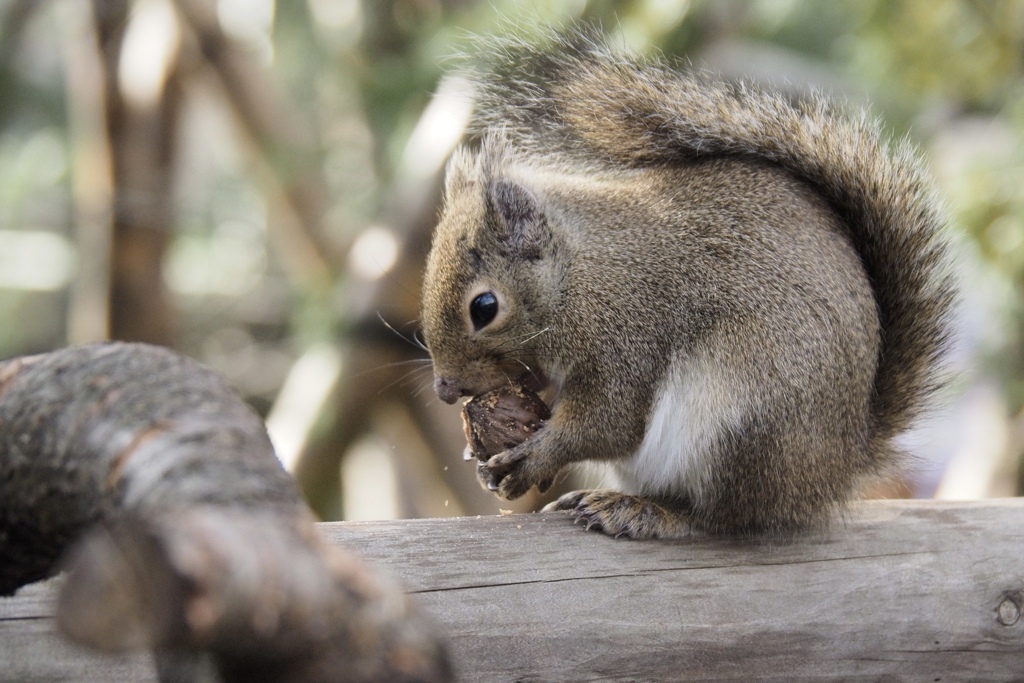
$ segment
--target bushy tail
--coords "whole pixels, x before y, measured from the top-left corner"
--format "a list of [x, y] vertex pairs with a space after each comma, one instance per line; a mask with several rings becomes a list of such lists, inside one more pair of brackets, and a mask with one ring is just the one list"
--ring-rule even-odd
[[515, 144], [554, 161], [600, 163], [613, 167], [649, 167], [698, 158], [741, 157], [770, 161], [816, 187], [848, 225], [850, 239], [860, 255], [874, 291], [883, 332], [872, 410], [876, 423], [876, 438], [886, 440], [907, 428], [937, 385], [940, 356], [946, 344], [954, 290], [948, 269], [940, 205], [913, 149], [906, 143], [888, 145], [877, 122], [864, 115], [848, 116], [820, 97], [797, 103], [746, 85], [729, 84], [700, 75], [679, 73], [664, 64], [617, 57], [594, 34], [581, 31], [554, 36], [544, 47], [511, 40], [502, 43], [479, 85], [479, 120], [484, 126], [503, 128]]

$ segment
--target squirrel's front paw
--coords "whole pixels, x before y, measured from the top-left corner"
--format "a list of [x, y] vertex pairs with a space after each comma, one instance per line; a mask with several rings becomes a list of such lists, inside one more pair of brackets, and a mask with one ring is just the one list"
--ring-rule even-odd
[[598, 529], [611, 536], [637, 539], [654, 538], [680, 538], [691, 534], [689, 517], [685, 511], [669, 508], [639, 497], [608, 490], [585, 490], [568, 493], [544, 507], [544, 511], [566, 510], [571, 512], [576, 523], [583, 522], [588, 530], [592, 528]]
[[532, 486], [536, 485], [542, 494], [551, 487], [556, 473], [541, 465], [540, 458], [527, 449], [514, 448], [492, 456], [486, 461], [478, 464], [478, 477], [483, 485], [503, 498], [510, 499], [518, 498], [527, 493]]

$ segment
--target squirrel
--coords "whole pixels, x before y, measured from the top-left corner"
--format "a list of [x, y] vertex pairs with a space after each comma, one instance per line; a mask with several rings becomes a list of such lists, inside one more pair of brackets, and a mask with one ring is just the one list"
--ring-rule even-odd
[[484, 74], [476, 77], [478, 146], [457, 148], [447, 166], [443, 207], [426, 265], [420, 325], [435, 368], [434, 390], [448, 404], [511, 382], [553, 395], [548, 423], [522, 443], [478, 463], [481, 483], [505, 498], [518, 498], [536, 484], [543, 492], [566, 465], [586, 461], [609, 462], [620, 488], [569, 492], [544, 509], [565, 510], [613, 537], [676, 538], [696, 533], [774, 536], [822, 526], [865, 482], [898, 471], [904, 457], [892, 439], [910, 426], [939, 386], [955, 293], [940, 203], [912, 145], [887, 142], [877, 121], [864, 114], [849, 114], [819, 95], [796, 101], [750, 86], [677, 70], [664, 61], [618, 55], [594, 33], [578, 29], [549, 37], [548, 45], [510, 39], [501, 45]]

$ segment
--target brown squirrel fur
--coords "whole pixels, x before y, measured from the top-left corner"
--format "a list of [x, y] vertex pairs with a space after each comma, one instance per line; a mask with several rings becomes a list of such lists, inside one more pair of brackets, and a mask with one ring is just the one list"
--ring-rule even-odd
[[481, 481], [504, 497], [518, 498], [535, 485], [545, 487], [568, 464], [589, 460], [610, 462], [623, 490], [569, 493], [554, 504], [612, 535], [671, 538], [692, 532], [778, 534], [822, 523], [865, 479], [890, 472], [901, 460], [891, 440], [910, 425], [934, 389], [954, 291], [942, 236], [943, 216], [918, 159], [908, 144], [887, 145], [877, 124], [863, 115], [848, 116], [820, 97], [795, 103], [774, 94], [614, 54], [582, 30], [559, 35], [543, 46], [507, 41], [477, 84], [481, 145], [456, 152], [448, 167], [445, 206], [428, 260], [422, 311], [423, 332], [434, 361], [437, 393], [447, 403], [512, 382], [554, 392], [550, 422], [525, 442], [479, 464]]

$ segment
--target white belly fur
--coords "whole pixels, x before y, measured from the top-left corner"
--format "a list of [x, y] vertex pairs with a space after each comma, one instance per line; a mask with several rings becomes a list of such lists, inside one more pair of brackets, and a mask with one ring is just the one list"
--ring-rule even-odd
[[616, 463], [614, 468], [623, 492], [642, 496], [685, 495], [696, 503], [700, 501], [714, 463], [713, 448], [725, 428], [739, 426], [750, 402], [743, 389], [744, 382], [730, 381], [720, 367], [710, 370], [715, 365], [692, 359], [676, 360], [665, 377], [654, 401], [643, 442], [630, 459]]

